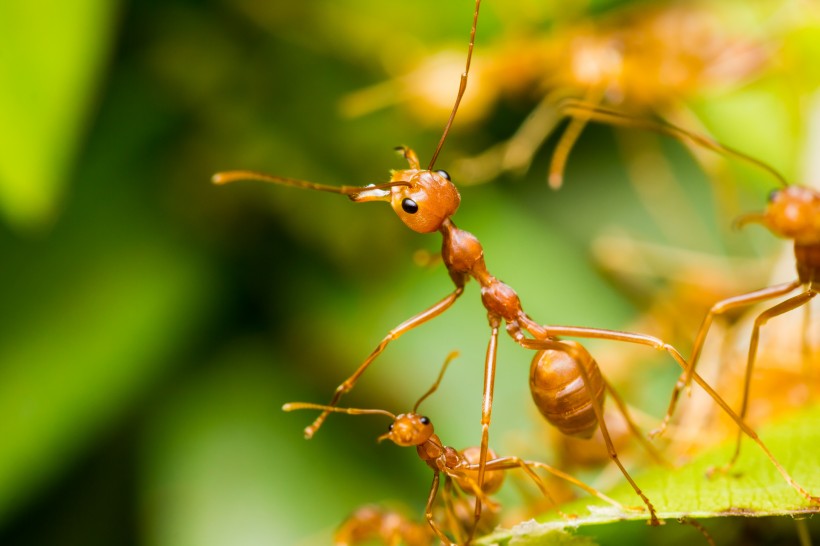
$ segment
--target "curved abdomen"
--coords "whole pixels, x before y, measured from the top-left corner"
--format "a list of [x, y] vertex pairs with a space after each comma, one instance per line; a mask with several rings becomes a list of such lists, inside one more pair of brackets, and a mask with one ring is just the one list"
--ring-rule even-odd
[[[590, 438], [598, 426], [598, 420], [592, 405], [592, 395], [596, 398], [602, 409], [605, 397], [605, 386], [598, 365], [588, 352], [579, 344], [566, 340], [563, 344], [573, 347], [573, 354], [558, 350], [541, 350], [534, 356], [530, 371], [530, 388], [533, 399], [541, 414], [553, 425], [569, 437]], [[586, 385], [579, 370], [579, 364], [586, 371], [590, 384]]]

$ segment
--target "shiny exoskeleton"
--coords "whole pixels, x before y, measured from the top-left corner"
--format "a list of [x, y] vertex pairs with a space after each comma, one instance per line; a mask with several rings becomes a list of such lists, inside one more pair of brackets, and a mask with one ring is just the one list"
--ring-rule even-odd
[[[391, 330], [358, 368], [337, 387], [329, 403], [312, 425], [305, 429], [305, 437], [311, 437], [337, 405], [342, 396], [353, 388], [358, 379], [391, 342], [407, 332], [445, 312], [463, 293], [467, 282], [472, 278], [479, 284], [482, 302], [486, 310], [491, 333], [485, 360], [481, 423], [481, 442], [475, 493], [480, 500], [486, 472], [491, 469], [488, 461], [489, 437], [499, 328], [503, 326], [515, 342], [524, 348], [536, 351], [549, 350], [566, 353], [574, 362], [586, 362], [590, 357], [578, 343], [562, 341], [559, 336], [606, 339], [645, 345], [666, 352], [688, 372], [686, 380], [694, 380], [737, 422], [741, 430], [757, 442], [790, 485], [813, 502], [820, 502], [792, 479], [757, 436], [704, 380], [694, 372], [674, 347], [655, 337], [642, 334], [584, 327], [542, 325], [531, 319], [523, 310], [519, 297], [513, 289], [489, 273], [484, 260], [484, 250], [475, 235], [456, 227], [452, 219], [460, 203], [460, 195], [446, 172], [432, 170], [444, 143], [466, 88], [478, 17], [480, 0], [476, 0], [465, 71], [461, 76], [458, 94], [441, 138], [426, 169], [422, 169], [415, 153], [407, 147], [400, 148], [409, 164], [409, 169], [394, 171], [390, 182], [371, 186], [330, 186], [249, 171], [231, 171], [214, 175], [213, 183], [223, 184], [239, 180], [258, 180], [301, 188], [347, 195], [353, 202], [386, 201], [408, 228], [420, 233], [440, 232], [442, 239], [442, 259], [455, 286], [454, 291], [434, 305], [406, 320]], [[601, 401], [593, 396], [588, 398], [611, 457], [649, 510], [651, 524], [659, 524], [653, 505], [632, 479], [618, 458], [604, 422]], [[430, 461], [435, 461], [441, 471], [458, 458], [444, 451], [436, 455], [438, 448], [434, 442], [423, 448]], [[595, 390], [587, 368], [581, 364], [576, 370], [587, 390]], [[636, 430], [612, 388], [602, 379], [605, 387], [619, 405], [632, 429]], [[476, 501], [475, 519], [480, 517], [481, 502]], [[433, 485], [438, 485], [438, 471]]]
[[[567, 436], [585, 439], [589, 439], [599, 427], [598, 419], [593, 406], [593, 397], [601, 408], [603, 407], [606, 393], [604, 380], [596, 361], [579, 344], [575, 344], [577, 353], [583, 359], [579, 361], [573, 358], [567, 352], [553, 349], [538, 351], [532, 361], [530, 372], [530, 392], [537, 407], [546, 420]], [[578, 367], [583, 365], [590, 383], [585, 383]]]
[[[621, 510], [626, 509], [620, 504], [569, 475], [538, 461], [526, 461], [516, 457], [497, 457], [493, 451], [485, 447], [471, 447], [460, 451], [444, 444], [435, 432], [432, 420], [416, 412], [419, 404], [437, 389], [447, 366], [456, 354], [451, 354], [445, 363], [439, 377], [430, 390], [421, 397], [411, 412], [395, 415], [385, 410], [345, 408], [307, 403], [289, 403], [282, 408], [286, 411], [309, 409], [358, 415], [373, 414], [386, 415], [393, 420], [386, 433], [379, 437], [379, 441], [389, 440], [402, 447], [415, 447], [419, 457], [434, 473], [424, 516], [437, 537], [446, 544], [452, 544], [451, 540], [444, 532], [434, 518], [434, 505], [439, 489], [441, 473], [445, 475], [445, 491], [450, 491], [454, 482], [461, 491], [478, 499], [493, 511], [497, 504], [488, 497], [499, 490], [504, 481], [506, 471], [519, 468], [529, 476], [545, 496], [549, 497], [546, 487], [534, 469], [542, 469], [579, 487]], [[444, 498], [449, 518], [456, 522], [453, 526], [457, 532], [465, 527], [464, 516], [452, 502], [453, 494], [449, 494]], [[480, 518], [474, 519], [465, 540], [458, 539], [459, 543], [468, 542], [481, 522]], [[481, 455], [486, 455], [487, 459], [480, 461]], [[483, 482], [478, 478], [483, 475]]]
[[[704, 318], [696, 336], [688, 368], [675, 386], [669, 408], [661, 427], [652, 434], [662, 433], [673, 414], [681, 390], [691, 382], [709, 330], [715, 318], [733, 309], [785, 296], [797, 290], [797, 294], [765, 310], [756, 317], [750, 338], [739, 418], [744, 419], [747, 412], [752, 373], [757, 352], [761, 327], [771, 319], [807, 305], [817, 294], [820, 281], [820, 191], [810, 187], [790, 184], [777, 170], [763, 161], [702, 135], [697, 134], [667, 122], [646, 119], [581, 101], [570, 100], [563, 102], [562, 111], [570, 117], [579, 116], [587, 120], [655, 131], [746, 162], [768, 173], [783, 186], [771, 192], [766, 209], [762, 212], [745, 214], [734, 222], [739, 227], [749, 223], [760, 223], [775, 235], [794, 242], [796, 278], [792, 281], [721, 300], [713, 305]], [[741, 426], [733, 456], [723, 469], [729, 469], [739, 457], [741, 438], [745, 431]], [[808, 360], [808, 320], [804, 324], [804, 359]], [[809, 499], [816, 503], [814, 496]]]

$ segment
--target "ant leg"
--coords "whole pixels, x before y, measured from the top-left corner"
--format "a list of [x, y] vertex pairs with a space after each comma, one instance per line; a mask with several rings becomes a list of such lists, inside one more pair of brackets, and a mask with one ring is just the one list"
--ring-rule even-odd
[[[602, 406], [599, 400], [593, 395], [590, 399], [594, 411], [597, 417], [600, 429], [608, 450], [610, 458], [614, 461], [637, 494], [643, 501], [647, 507], [650, 513], [650, 525], [657, 526], [661, 524], [656, 515], [654, 507], [648, 498], [637, 485], [621, 462], [618, 456], [606, 425]], [[591, 391], [591, 381], [585, 366], [579, 364], [577, 367], [584, 382], [585, 387]], [[567, 346], [568, 351], [575, 359], [588, 358], [588, 353], [577, 351], [572, 346]]]
[[[593, 118], [592, 112], [576, 111], [574, 114], [564, 108], [562, 102], [557, 109], [562, 115], [570, 118], [569, 123], [560, 138], [552, 157], [548, 177], [548, 184], [551, 189], [556, 190], [562, 186], [564, 173], [569, 154], [586, 126]], [[599, 104], [604, 94], [603, 90], [590, 89], [582, 102], [586, 104]]]
[[[495, 377], [499, 323], [498, 319], [491, 319], [491, 336], [488, 345], [485, 362], [484, 384], [482, 405], [481, 422], [482, 431], [478, 472], [478, 483], [479, 491], [483, 487], [489, 446], [489, 431], [494, 391], [494, 381]], [[475, 507], [475, 525], [477, 526], [481, 513], [481, 500], [477, 495]]]
[[542, 468], [552, 474], [573, 484], [582, 489], [591, 495], [596, 497], [606, 502], [619, 510], [626, 511], [628, 509], [618, 502], [574, 477], [544, 463], [537, 461], [525, 461], [526, 464], [539, 468]]
[[[451, 307], [463, 292], [463, 286], [458, 286], [455, 291], [431, 307], [405, 321], [390, 331], [383, 339], [376, 348], [351, 376], [337, 387], [328, 406], [334, 407], [343, 395], [351, 390], [358, 379], [368, 367], [384, 350], [389, 343], [409, 331], [439, 315]], [[321, 426], [329, 414], [330, 410], [324, 410], [311, 425], [305, 428], [304, 433], [306, 438], [311, 438]]]
[[678, 519], [678, 522], [684, 525], [688, 525], [692, 527], [702, 534], [707, 543], [711, 546], [716, 546], [714, 540], [710, 534], [704, 526], [700, 522], [695, 519], [688, 516], [683, 516]]
[[[692, 378], [739, 427], [748, 436], [760, 447], [787, 483], [798, 493], [813, 504], [820, 504], [820, 497], [815, 497], [793, 479], [765, 445], [753, 429], [746, 424], [731, 408], [719, 394], [696, 372], [691, 371]], [[534, 326], [534, 330], [541, 333], [549, 331], [551, 336], [553, 332], [568, 332], [564, 334], [553, 334], [562, 335], [610, 339], [645, 344], [652, 346], [646, 339], [655, 339], [650, 336], [603, 330], [579, 328], [575, 327], [550, 327], [540, 326], [527, 319], [527, 328]], [[518, 344], [525, 348], [540, 350], [544, 348], [550, 348], [554, 349], [563, 345], [562, 350], [571, 350], [571, 348], [555, 340], [545, 339], [530, 339], [520, 336], [514, 338]], [[685, 371], [689, 371], [688, 365], [678, 353], [675, 359]], [[604, 331], [618, 336], [612, 337], [601, 335]], [[588, 384], [585, 370], [581, 370], [585, 380], [585, 384]], [[672, 348], [673, 356], [678, 352]], [[666, 347], [655, 347], [659, 349], [666, 349]], [[588, 331], [587, 335], [583, 334], [584, 330]], [[599, 407], [595, 402], [593, 408]]]
[[707, 336], [715, 317], [735, 308], [749, 305], [784, 295], [800, 286], [800, 280], [766, 288], [738, 296], [725, 299], [714, 304], [704, 318], [696, 336], [689, 363], [685, 368], [674, 387], [667, 411], [659, 428], [650, 433], [650, 437], [661, 435], [666, 428], [675, 410], [681, 391], [691, 385], [693, 375]]
[[784, 479], [795, 491], [815, 505], [820, 504], [820, 497], [813, 496], [808, 491], [795, 481], [769, 450], [754, 430], [750, 427], [734, 412], [720, 395], [696, 372], [692, 372], [692, 378], [721, 408], [738, 425], [740, 429], [756, 443], [763, 451]]
[[453, 486], [453, 481], [448, 475], [445, 480], [444, 489], [442, 493], [442, 498], [444, 506], [445, 515], [451, 532], [453, 536], [458, 543], [465, 543], [466, 541], [463, 535], [463, 530], [458, 518], [454, 504], [454, 499], [457, 493]]
[[[814, 289], [799, 294], [764, 311], [756, 318], [751, 336], [747, 362], [744, 378], [744, 383], [741, 407], [738, 417], [745, 419], [748, 408], [752, 372], [758, 347], [760, 330], [770, 319], [781, 315], [808, 303], [817, 293]], [[742, 431], [738, 431], [735, 451], [729, 462], [720, 469], [724, 472], [733, 466], [739, 456], [742, 437]]]
[[[597, 397], [591, 396], [590, 401], [610, 457], [619, 468], [636, 493], [644, 502], [650, 513], [650, 519], [649, 524], [656, 526], [661, 524], [656, 515], [654, 507], [648, 498], [637, 485], [621, 462], [618, 456], [604, 420], [603, 408]], [[587, 390], [593, 393], [591, 378], [582, 362], [592, 357], [584, 350], [580, 350], [573, 346], [554, 339], [538, 339], [516, 338], [516, 342], [524, 348], [537, 350], [546, 349], [555, 349], [563, 351], [571, 355], [574, 360], [578, 363], [576, 367]]]
[[615, 389], [611, 386], [607, 380], [602, 377], [604, 385], [619, 410], [631, 432], [656, 462], [668, 468], [673, 467], [657, 450], [648, 440], [634, 422], [629, 413], [627, 406]]
[[[527, 348], [541, 349], [546, 348], [557, 348], [566, 351], [565, 345], [554, 339], [549, 347], [543, 344], [548, 342], [547, 338], [554, 338], [561, 336], [611, 340], [632, 343], [649, 346], [657, 350], [664, 350], [685, 370], [689, 370], [689, 366], [678, 350], [673, 346], [656, 337], [644, 334], [586, 327], [539, 325], [527, 316], [522, 314], [519, 318], [525, 329], [537, 339], [531, 340], [523, 337], [523, 335], [513, 336], [517, 343]], [[666, 428], [671, 417], [671, 413], [667, 412], [659, 428], [650, 433], [650, 437], [661, 434]], [[679, 379], [673, 392], [673, 398], [670, 407], [674, 408], [679, 392], [684, 386], [681, 379]]]
[[548, 184], [551, 189], [556, 190], [560, 188], [563, 184], [563, 175], [568, 157], [571, 150], [573, 148], [585, 126], [589, 123], [590, 118], [586, 116], [572, 116], [569, 122], [557, 145], [551, 161], [548, 177]]
[[714, 304], [705, 317], [697, 333], [693, 347], [689, 364], [689, 369], [683, 378], [686, 385], [691, 384], [691, 374], [694, 373], [709, 330], [715, 317], [736, 308], [749, 305], [784, 295], [801, 286], [800, 280], [787, 283], [762, 289], [738, 296], [728, 298]]
[[548, 492], [540, 477], [532, 470], [532, 467], [541, 468], [557, 477], [562, 479], [582, 489], [588, 493], [602, 500], [623, 511], [628, 510], [623, 505], [574, 477], [547, 464], [537, 461], [526, 461], [516, 457], [502, 457], [487, 462], [486, 466], [488, 470], [504, 470], [517, 468], [521, 468], [534, 482], [545, 496], [555, 505], [557, 505]]
[[425, 517], [428, 523], [434, 532], [445, 545], [450, 546], [455, 546], [434, 521], [433, 514], [433, 505], [438, 491], [440, 478], [440, 473], [435, 470], [425, 510]]

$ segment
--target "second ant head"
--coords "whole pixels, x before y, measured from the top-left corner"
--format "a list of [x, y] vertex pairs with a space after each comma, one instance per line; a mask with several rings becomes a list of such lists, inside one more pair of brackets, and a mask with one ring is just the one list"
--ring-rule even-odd
[[820, 244], [820, 192], [805, 186], [791, 185], [784, 188], [775, 190], [770, 194], [768, 204], [764, 212], [745, 215], [739, 218], [735, 223], [740, 226], [752, 222], [760, 222], [778, 236], [794, 240], [800, 244]]
[[460, 203], [460, 196], [446, 171], [422, 170], [415, 152], [405, 147], [398, 148], [409, 162], [410, 169], [392, 171], [391, 182], [405, 182], [407, 185], [397, 185], [387, 189], [366, 190], [351, 196], [352, 200], [357, 202], [372, 201], [388, 201], [401, 220], [411, 229], [419, 233], [431, 233], [440, 229], [443, 223], [455, 213]]
[[429, 418], [413, 413], [399, 414], [390, 426], [388, 432], [379, 437], [379, 441], [387, 439], [392, 441], [398, 445], [404, 447], [414, 446], [422, 444], [428, 440], [434, 433], [433, 425]]

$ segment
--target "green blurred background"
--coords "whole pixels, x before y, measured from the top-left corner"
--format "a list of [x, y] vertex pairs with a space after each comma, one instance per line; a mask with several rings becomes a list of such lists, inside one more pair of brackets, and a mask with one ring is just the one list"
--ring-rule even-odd
[[[314, 415], [281, 413], [284, 401], [327, 401], [333, 389], [375, 346], [388, 329], [446, 295], [453, 288], [442, 266], [414, 263], [416, 250], [438, 251], [440, 237], [410, 234], [384, 205], [353, 205], [342, 197], [253, 184], [213, 187], [208, 178], [219, 169], [247, 168], [331, 184], [380, 182], [403, 163], [391, 147], [406, 143], [426, 162], [439, 138], [446, 108], [424, 123], [404, 107], [390, 108], [352, 119], [339, 114], [343, 97], [411, 69], [414, 61], [445, 49], [464, 52], [474, 2], [330, 0], [300, 2], [79, 0], [60, 4], [9, 0], [0, 5], [0, 302], [0, 544], [94, 544], [199, 545], [328, 544], [334, 527], [357, 505], [390, 499], [421, 515], [431, 475], [410, 450], [375, 443], [385, 419], [333, 416], [314, 439], [306, 443], [301, 431]], [[544, 186], [549, 144], [525, 177], [502, 176], [493, 184], [462, 187], [462, 208], [454, 219], [484, 242], [489, 270], [516, 288], [531, 316], [542, 322], [626, 329], [652, 298], [633, 297], [606, 276], [591, 255], [590, 242], [612, 226], [641, 239], [671, 245], [633, 195], [611, 130], [591, 126], [570, 159], [567, 188], [555, 194]], [[489, 331], [474, 283], [451, 311], [393, 344], [344, 402], [399, 412], [409, 409], [452, 349], [461, 351], [438, 394], [423, 405], [446, 443], [460, 447], [478, 442], [482, 362]], [[776, 69], [739, 88], [699, 97], [689, 105], [715, 134], [795, 175], [799, 173], [817, 67], [810, 18], [798, 16], [805, 4], [762, 2], [757, 17], [787, 9], [789, 25], [777, 29]], [[525, 391], [528, 356], [506, 338], [501, 342], [492, 438], [497, 450], [546, 456], [550, 450]], [[779, 247], [762, 229], [726, 236], [729, 219], [714, 206], [706, 178], [680, 145], [663, 143], [708, 234], [693, 250], [770, 259]], [[455, 126], [437, 166], [474, 154], [512, 134], [539, 99], [535, 92], [489, 105], [478, 121]], [[480, 67], [482, 50], [527, 26], [548, 32], [563, 10], [531, 0], [487, 2], [482, 10], [475, 63]], [[642, 385], [621, 385], [630, 401], [651, 411], [662, 408], [677, 371], [647, 349]], [[772, 181], [735, 164], [744, 177], [738, 198], [742, 210], [759, 209]], [[597, 17], [630, 2], [600, 1], [574, 7], [573, 17]], [[613, 344], [590, 343], [604, 369]], [[461, 66], [437, 83], [454, 94]]]

